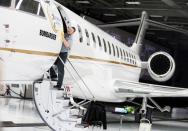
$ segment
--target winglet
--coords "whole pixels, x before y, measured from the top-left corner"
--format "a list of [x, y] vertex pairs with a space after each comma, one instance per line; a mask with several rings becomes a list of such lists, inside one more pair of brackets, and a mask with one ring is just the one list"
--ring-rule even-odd
[[148, 15], [146, 11], [143, 11], [142, 13], [140, 26], [139, 26], [136, 37], [135, 36], [135, 40], [131, 48], [135, 53], [140, 54], [140, 51], [142, 47], [142, 42], [143, 42], [146, 30], [148, 27], [147, 21], [148, 17]]

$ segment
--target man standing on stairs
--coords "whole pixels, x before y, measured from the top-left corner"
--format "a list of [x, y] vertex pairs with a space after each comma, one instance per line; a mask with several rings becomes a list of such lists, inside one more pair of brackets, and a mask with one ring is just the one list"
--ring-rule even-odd
[[[71, 36], [75, 33], [76, 30], [75, 27], [69, 27], [68, 26], [67, 31], [68, 36], [63, 39], [63, 42], [60, 54], [59, 55], [59, 56], [60, 58], [58, 58], [55, 63], [57, 65], [58, 69], [58, 81], [56, 86], [54, 87], [60, 89], [61, 89], [62, 83], [63, 85], [64, 73], [64, 64], [65, 63], [66, 63], [67, 57], [68, 57], [68, 53], [71, 47], [71, 42], [72, 44], [71, 40], [72, 40]], [[62, 60], [64, 62], [64, 63], [63, 64], [61, 61]], [[60, 59], [61, 57], [61, 60], [60, 60]]]

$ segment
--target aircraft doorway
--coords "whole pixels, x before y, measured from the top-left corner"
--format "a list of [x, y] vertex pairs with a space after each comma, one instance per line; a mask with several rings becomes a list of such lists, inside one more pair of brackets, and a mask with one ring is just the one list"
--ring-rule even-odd
[[68, 49], [68, 51], [69, 49], [68, 54], [70, 54], [71, 48], [73, 44], [72, 42], [72, 38], [73, 38], [72, 34], [74, 34], [76, 30], [76, 28], [77, 27], [73, 26], [73, 23], [69, 18], [65, 12], [64, 9], [60, 8], [62, 7], [57, 7], [58, 10], [60, 14], [63, 26], [64, 36], [64, 37], [66, 41], [63, 42], [66, 42], [67, 41], [69, 45]]

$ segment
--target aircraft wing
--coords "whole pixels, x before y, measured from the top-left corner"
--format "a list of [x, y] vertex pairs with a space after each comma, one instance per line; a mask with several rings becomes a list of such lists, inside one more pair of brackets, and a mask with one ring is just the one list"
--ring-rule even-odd
[[145, 83], [133, 82], [117, 80], [115, 82], [115, 93], [120, 97], [188, 97], [188, 90], [187, 88], [183, 88], [167, 86], [151, 84]]

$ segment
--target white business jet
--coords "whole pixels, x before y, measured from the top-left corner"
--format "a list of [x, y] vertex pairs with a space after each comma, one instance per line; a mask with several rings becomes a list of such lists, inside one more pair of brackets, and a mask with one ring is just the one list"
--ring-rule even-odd
[[[133, 46], [129, 47], [103, 31], [103, 30], [85, 20], [60, 4], [52, 0], [0, 0], [0, 52], [1, 74], [1, 84], [10, 84], [14, 83], [29, 84], [34, 84], [34, 93], [36, 105], [44, 121], [54, 130], [60, 131], [67, 130], [91, 130], [87, 128], [82, 129], [76, 125], [80, 122], [81, 118], [72, 118], [70, 114], [72, 107], [64, 108], [65, 101], [58, 99], [57, 91], [53, 91], [53, 84], [48, 78], [47, 70], [53, 65], [59, 54], [64, 36], [64, 28], [71, 26], [76, 27], [76, 32], [71, 36], [73, 40], [68, 60], [65, 67], [66, 68], [64, 84], [67, 87], [66, 92], [69, 97], [72, 105], [80, 110], [85, 110], [83, 105], [91, 101], [97, 101], [119, 103], [124, 102], [130, 98], [143, 98], [143, 104], [142, 111], [146, 114], [147, 98], [156, 97], [187, 97], [187, 90], [182, 88], [171, 87], [148, 84], [139, 82], [140, 73], [142, 68], [147, 68], [150, 75], [154, 80], [161, 82], [169, 80], [173, 76], [175, 69], [175, 63], [172, 57], [167, 52], [157, 52], [150, 56], [149, 60], [146, 62], [141, 61], [139, 56], [145, 32], [149, 24], [156, 26], [162, 26], [168, 29], [177, 31], [188, 35], [186, 31], [148, 20], [146, 12], [143, 12], [141, 19], [135, 19], [131, 21], [140, 25]], [[73, 98], [78, 98], [84, 100], [79, 103], [75, 103]], [[36, 81], [40, 79], [44, 81], [36, 83]]]

